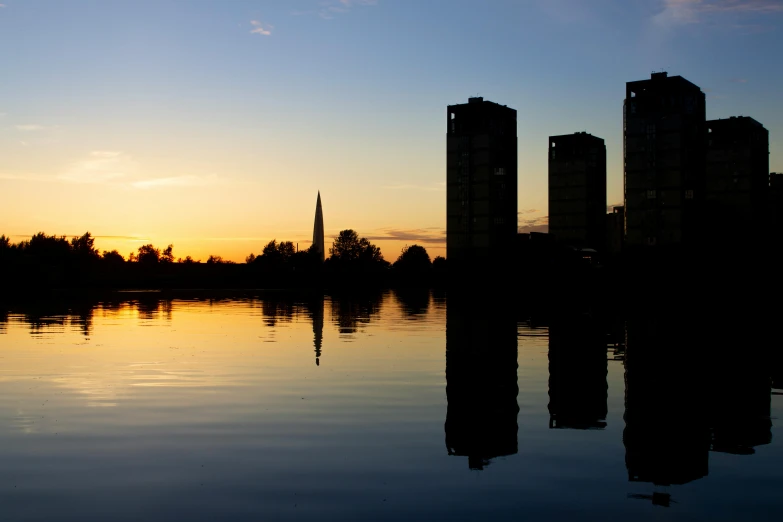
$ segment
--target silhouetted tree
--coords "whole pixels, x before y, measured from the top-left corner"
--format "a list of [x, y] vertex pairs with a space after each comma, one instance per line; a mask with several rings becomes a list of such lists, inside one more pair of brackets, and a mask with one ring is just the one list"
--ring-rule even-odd
[[136, 257], [136, 262], [145, 265], [152, 265], [160, 263], [160, 250], [156, 248], [151, 244], [147, 244], [142, 246], [138, 248], [138, 254]]
[[211, 265], [216, 264], [223, 264], [224, 262], [221, 256], [217, 255], [210, 255], [206, 263], [207, 264]]
[[177, 261], [178, 264], [186, 264], [190, 265], [191, 264], [200, 263], [200, 261], [194, 261], [191, 256], [187, 255], [185, 259], [179, 258]]
[[14, 245], [10, 242], [10, 238], [4, 235], [0, 236], [0, 267], [6, 267], [6, 265], [10, 264], [12, 259], [17, 252], [17, 250]]
[[277, 254], [277, 243], [275, 239], [274, 239], [267, 243], [262, 250], [262, 256], [266, 256], [268, 260], [278, 255]]
[[96, 259], [99, 257], [99, 252], [94, 246], [95, 239], [91, 236], [90, 232], [87, 232], [79, 238], [75, 237], [71, 239], [71, 249], [73, 254], [83, 259], [89, 258]]
[[433, 270], [437, 272], [441, 272], [445, 271], [447, 263], [447, 259], [441, 256], [436, 256], [432, 263]]
[[173, 252], [173, 245], [169, 244], [163, 251], [160, 258], [160, 262], [165, 263], [173, 263], [174, 259]]
[[282, 259], [286, 262], [296, 253], [295, 245], [290, 241], [286, 241], [278, 243], [278, 251]]
[[253, 262], [258, 263], [266, 273], [279, 273], [292, 267], [292, 260], [296, 252], [294, 243], [290, 241], [277, 242], [273, 239], [268, 243], [264, 247], [261, 255], [253, 258]]
[[338, 236], [335, 240], [333, 246], [329, 251], [333, 260], [344, 262], [350, 262], [361, 261], [367, 263], [382, 263], [385, 261], [381, 252], [380, 248], [373, 244], [365, 238], [359, 238], [358, 233], [351, 229], [347, 229], [339, 232]]
[[256, 256], [252, 253], [250, 253], [246, 258], [245, 260], [246, 264], [250, 265], [254, 263], [256, 259]]
[[103, 251], [102, 258], [105, 264], [114, 265], [118, 265], [122, 264], [126, 261], [121, 254], [115, 249], [111, 251]]
[[261, 258], [264, 258], [265, 262], [274, 264], [287, 262], [295, 252], [295, 248], [293, 243], [289, 241], [286, 241], [278, 243], [273, 238], [263, 249]]
[[361, 251], [360, 240], [358, 235], [353, 229], [348, 229], [340, 231], [332, 246], [329, 250], [331, 257], [335, 260], [352, 261], [358, 259]]
[[313, 272], [318, 270], [321, 266], [320, 256], [314, 245], [306, 249], [295, 252], [291, 257], [289, 261], [290, 266], [294, 271], [299, 273], [304, 272]]
[[430, 258], [425, 248], [415, 244], [411, 246], [405, 246], [402, 250], [401, 254], [392, 266], [397, 270], [403, 273], [412, 274], [422, 274], [428, 272], [431, 268], [431, 263]]
[[22, 249], [26, 255], [36, 259], [40, 263], [65, 265], [71, 253], [71, 246], [65, 236], [47, 236], [44, 232], [39, 232], [30, 239], [30, 241], [22, 244]]

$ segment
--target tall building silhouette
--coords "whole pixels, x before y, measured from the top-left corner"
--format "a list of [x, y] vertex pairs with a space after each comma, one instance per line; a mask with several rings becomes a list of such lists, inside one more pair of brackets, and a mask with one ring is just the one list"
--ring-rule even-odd
[[611, 213], [606, 213], [606, 252], [612, 255], [618, 254], [622, 251], [624, 243], [624, 206], [614, 206]]
[[512, 253], [517, 231], [517, 145], [516, 110], [476, 97], [463, 104], [448, 106], [447, 113], [447, 255], [451, 269], [474, 267], [487, 263], [490, 258], [497, 264], [499, 253]]
[[586, 247], [604, 251], [606, 243], [606, 148], [603, 139], [590, 135], [584, 131], [569, 135], [553, 136], [549, 137], [549, 231], [559, 242], [582, 248]]
[[769, 199], [767, 204], [769, 229], [772, 233], [779, 234], [783, 227], [783, 173], [774, 173], [769, 173]]
[[702, 216], [702, 203], [705, 198], [705, 135], [706, 109], [705, 96], [699, 87], [679, 76], [669, 77], [666, 72], [652, 74], [650, 79], [627, 83], [624, 107], [624, 194], [626, 246], [630, 247], [649, 246], [690, 245], [698, 239]]
[[321, 200], [320, 195], [320, 191], [318, 191], [317, 201], [315, 214], [313, 236], [313, 245], [320, 256], [322, 263], [325, 259], [324, 232], [324, 225]]
[[732, 235], [735, 242], [744, 238], [749, 240], [761, 238], [766, 228], [766, 207], [769, 190], [769, 133], [763, 125], [750, 117], [730, 117], [732, 118], [707, 121], [706, 193], [707, 221], [711, 230], [720, 236]]

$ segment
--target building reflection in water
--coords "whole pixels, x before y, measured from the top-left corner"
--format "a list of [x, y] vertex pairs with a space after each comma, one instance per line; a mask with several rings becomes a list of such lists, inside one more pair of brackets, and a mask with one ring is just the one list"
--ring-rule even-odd
[[[709, 451], [746, 455], [755, 453], [754, 447], [771, 442], [770, 396], [773, 365], [759, 329], [753, 317], [720, 317], [713, 314], [705, 321], [677, 316], [627, 320], [626, 326], [625, 378], [626, 382], [624, 443], [629, 480], [652, 483], [657, 486], [684, 484], [708, 475]], [[671, 501], [666, 493], [657, 492], [650, 497], [655, 504], [666, 505]], [[638, 499], [646, 495], [631, 495]]]
[[704, 379], [704, 361], [699, 352], [702, 348], [692, 328], [675, 317], [634, 319], [626, 321], [625, 386], [625, 426], [623, 440], [626, 450], [626, 464], [630, 481], [648, 482], [663, 486], [686, 483], [708, 475], [709, 432], [706, 416], [706, 389]]
[[549, 329], [549, 398], [550, 428], [591, 429], [602, 429], [606, 426], [607, 404], [607, 352], [604, 331], [588, 314], [559, 317], [551, 321]]
[[517, 453], [517, 416], [519, 409], [517, 402], [518, 389], [517, 376], [517, 346], [516, 323], [513, 316], [501, 306], [494, 307], [489, 304], [498, 302], [491, 299], [472, 299], [450, 295], [447, 304], [446, 337], [446, 393], [448, 402], [445, 426], [445, 436], [448, 455], [467, 456], [470, 469], [483, 469], [493, 458]]
[[771, 391], [772, 367], [769, 346], [769, 338], [763, 331], [765, 321], [759, 316], [746, 316], [723, 317], [714, 322], [719, 328], [713, 332], [714, 338], [711, 343], [709, 363], [712, 441], [711, 450], [720, 452], [749, 455], [755, 453], [755, 447], [771, 443]]

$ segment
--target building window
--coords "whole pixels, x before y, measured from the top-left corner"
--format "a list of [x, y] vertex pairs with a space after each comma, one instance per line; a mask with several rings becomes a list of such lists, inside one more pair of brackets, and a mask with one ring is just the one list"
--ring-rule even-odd
[[502, 167], [498, 167], [500, 168], [495, 168], [495, 170], [494, 172], [496, 176], [501, 176], [505, 175], [505, 169]]
[[495, 219], [494, 217], [494, 222], [496, 225], [500, 225], [504, 224], [504, 218], [500, 217], [496, 217]]
[[656, 199], [657, 193], [656, 195], [656, 190], [647, 190], [647, 199]]
[[685, 198], [688, 199], [692, 200], [693, 198], [693, 190], [686, 190], [685, 193]]
[[657, 242], [656, 237], [647, 237], [646, 239], [646, 243], [648, 246], [652, 246], [656, 245]]

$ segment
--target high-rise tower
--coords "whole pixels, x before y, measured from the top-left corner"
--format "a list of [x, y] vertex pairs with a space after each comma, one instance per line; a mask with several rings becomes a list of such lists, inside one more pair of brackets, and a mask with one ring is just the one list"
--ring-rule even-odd
[[325, 258], [324, 237], [324, 226], [322, 208], [321, 199], [319, 190], [318, 194], [315, 215], [313, 237], [313, 245], [320, 256], [320, 260], [323, 262]]
[[517, 232], [517, 139], [516, 110], [476, 97], [463, 104], [448, 106], [447, 111], [447, 255], [451, 269], [460, 272], [463, 267], [473, 269], [481, 266], [492, 266], [495, 274], [505, 260], [504, 253], [512, 254]]
[[732, 118], [707, 121], [706, 192], [706, 218], [709, 225], [708, 236], [715, 241], [730, 236], [734, 244], [747, 242], [756, 243], [763, 241], [766, 230], [766, 211], [769, 189], [769, 133], [763, 125], [750, 117], [730, 117]]
[[554, 136], [549, 137], [549, 232], [563, 243], [582, 248], [587, 247], [604, 251], [606, 240], [606, 152], [604, 140], [583, 132], [568, 135]]
[[679, 76], [670, 77], [664, 72], [651, 74], [651, 79], [627, 83], [624, 106], [625, 224], [626, 245], [630, 247], [691, 245], [699, 239], [703, 217], [702, 204], [705, 198], [705, 132], [706, 112], [705, 95], [699, 87]]

